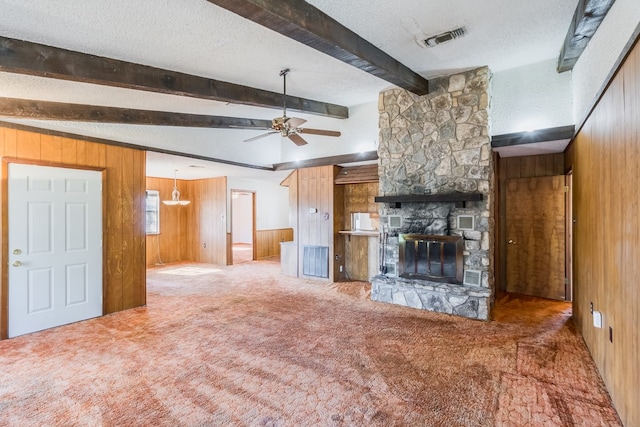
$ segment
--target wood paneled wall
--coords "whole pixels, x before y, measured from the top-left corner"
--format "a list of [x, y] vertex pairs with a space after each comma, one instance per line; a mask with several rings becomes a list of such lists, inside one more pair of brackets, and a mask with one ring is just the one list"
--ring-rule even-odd
[[[192, 252], [188, 245], [189, 241], [187, 234], [189, 221], [192, 215], [192, 207], [196, 205], [194, 201], [186, 206], [168, 206], [160, 202], [160, 235], [146, 235], [146, 267], [152, 267], [161, 262], [170, 263], [191, 260], [190, 256]], [[158, 190], [160, 194], [160, 200], [171, 200], [174, 183], [173, 179], [146, 177], [146, 190]], [[181, 200], [191, 200], [189, 181], [177, 180], [177, 186], [180, 192]]]
[[550, 176], [560, 175], [564, 174], [564, 153], [558, 153], [554, 154], [549, 154], [520, 157], [499, 158], [499, 179], [501, 180], [512, 178], [526, 178]]
[[[353, 280], [369, 281], [371, 274], [371, 256], [378, 257], [377, 253], [371, 255], [370, 251], [378, 251], [378, 248], [372, 247], [370, 238], [361, 236], [340, 236], [344, 243], [344, 279]], [[341, 230], [348, 230], [352, 229], [351, 218], [351, 213], [358, 212], [370, 212], [375, 219], [379, 216], [379, 204], [375, 202], [375, 198], [379, 193], [379, 182], [368, 183], [350, 184], [343, 185], [344, 189], [344, 213], [341, 225]]]
[[495, 271], [496, 289], [506, 291], [506, 246], [504, 236], [506, 236], [506, 185], [508, 179], [517, 178], [529, 178], [562, 175], [565, 175], [565, 162], [563, 153], [556, 153], [554, 154], [549, 154], [519, 157], [513, 157], [499, 158], [497, 163], [498, 185], [498, 202], [496, 208], [498, 213], [497, 232], [495, 238], [496, 245], [495, 262]]
[[375, 217], [377, 217], [379, 213], [380, 204], [375, 202], [375, 196], [379, 195], [379, 182], [375, 182], [371, 183], [351, 184], [344, 185], [344, 209], [345, 213], [342, 225], [344, 231], [352, 228], [351, 221], [351, 213], [358, 212], [369, 212]]
[[[60, 165], [96, 168], [106, 170], [106, 180], [103, 227], [105, 255], [103, 269], [104, 273], [103, 286], [103, 310], [105, 314], [144, 305], [146, 301], [145, 243], [144, 199], [145, 195], [145, 152], [138, 150], [8, 128], [0, 128], [0, 155], [4, 157], [15, 158], [56, 165]], [[7, 328], [7, 273], [5, 268], [7, 256], [7, 230], [3, 228], [1, 236], [2, 241], [3, 261], [0, 265], [2, 276], [2, 285], [0, 289], [0, 335], [6, 338]], [[1, 205], [2, 217], [6, 217], [6, 203]]]
[[187, 258], [197, 262], [208, 263], [220, 265], [227, 265], [227, 249], [228, 251], [226, 223], [227, 189], [226, 177], [188, 181], [187, 192], [193, 201], [190, 206], [191, 215], [188, 221], [188, 227]]
[[[329, 246], [329, 280], [334, 280], [334, 273], [336, 264], [335, 255], [343, 256], [341, 253], [336, 254], [335, 240], [334, 236], [342, 222], [343, 206], [341, 195], [334, 191], [334, 179], [340, 169], [333, 166], [316, 167], [297, 170], [298, 180], [297, 204], [298, 226], [298, 265], [299, 277], [303, 277], [303, 254], [304, 246], [310, 245], [315, 246]], [[337, 213], [334, 210], [336, 197], [340, 200]], [[341, 194], [340, 186], [336, 186]], [[317, 210], [310, 213], [310, 209]], [[338, 247], [339, 252], [343, 251]]]
[[[639, 359], [640, 293], [640, 225], [639, 221], [640, 203], [640, 98], [640, 47], [637, 43], [566, 153], [566, 165], [573, 170], [574, 247], [574, 319], [588, 346], [625, 426], [640, 426], [640, 363]], [[602, 312], [604, 326], [600, 329], [594, 327], [590, 310], [591, 302], [595, 310]], [[613, 340], [609, 341], [611, 328]]]
[[280, 256], [280, 243], [293, 240], [293, 228], [284, 228], [282, 229], [256, 230], [256, 240], [255, 240], [257, 259], [261, 259], [276, 256]]

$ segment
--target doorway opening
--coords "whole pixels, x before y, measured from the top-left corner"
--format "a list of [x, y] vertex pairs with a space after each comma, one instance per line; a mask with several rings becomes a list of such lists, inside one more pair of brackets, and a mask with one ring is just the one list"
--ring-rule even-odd
[[256, 212], [255, 203], [255, 191], [231, 189], [231, 236], [230, 240], [232, 248], [230, 264], [237, 264], [254, 260], [256, 259], [256, 251], [255, 242], [256, 238], [255, 223]]

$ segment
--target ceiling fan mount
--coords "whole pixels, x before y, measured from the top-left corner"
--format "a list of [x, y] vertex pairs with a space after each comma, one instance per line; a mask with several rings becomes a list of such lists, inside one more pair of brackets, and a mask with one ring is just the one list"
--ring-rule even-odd
[[288, 138], [298, 146], [306, 145], [307, 141], [300, 136], [301, 133], [313, 134], [327, 136], [338, 137], [342, 134], [338, 131], [303, 128], [299, 127], [307, 121], [304, 118], [288, 117], [286, 111], [286, 77], [290, 71], [289, 67], [280, 71], [279, 74], [283, 79], [283, 116], [272, 119], [272, 131], [266, 133], [246, 140], [243, 142], [250, 142], [274, 134], [278, 133], [283, 137]]

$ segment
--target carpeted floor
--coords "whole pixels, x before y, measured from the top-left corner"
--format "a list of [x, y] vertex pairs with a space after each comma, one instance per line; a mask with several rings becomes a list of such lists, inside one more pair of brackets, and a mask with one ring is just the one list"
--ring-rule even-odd
[[227, 267], [193, 264], [183, 264], [148, 270], [148, 306], [0, 342], [0, 426], [129, 426], [583, 426], [620, 426], [619, 420], [582, 340], [569, 322], [570, 306], [565, 303], [507, 296], [499, 301], [494, 322], [480, 322], [369, 301], [369, 285], [360, 283], [327, 284], [281, 276], [277, 261], [260, 261]]
[[245, 262], [252, 261], [253, 257], [253, 247], [251, 244], [237, 243], [232, 244], [232, 262], [234, 265], [239, 264]]

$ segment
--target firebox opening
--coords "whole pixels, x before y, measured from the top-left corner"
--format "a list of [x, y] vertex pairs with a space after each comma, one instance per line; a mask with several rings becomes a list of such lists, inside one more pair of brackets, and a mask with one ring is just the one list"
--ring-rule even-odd
[[399, 234], [399, 276], [408, 279], [419, 279], [456, 284], [462, 284], [463, 276], [463, 238], [459, 236], [425, 235], [412, 234]]

